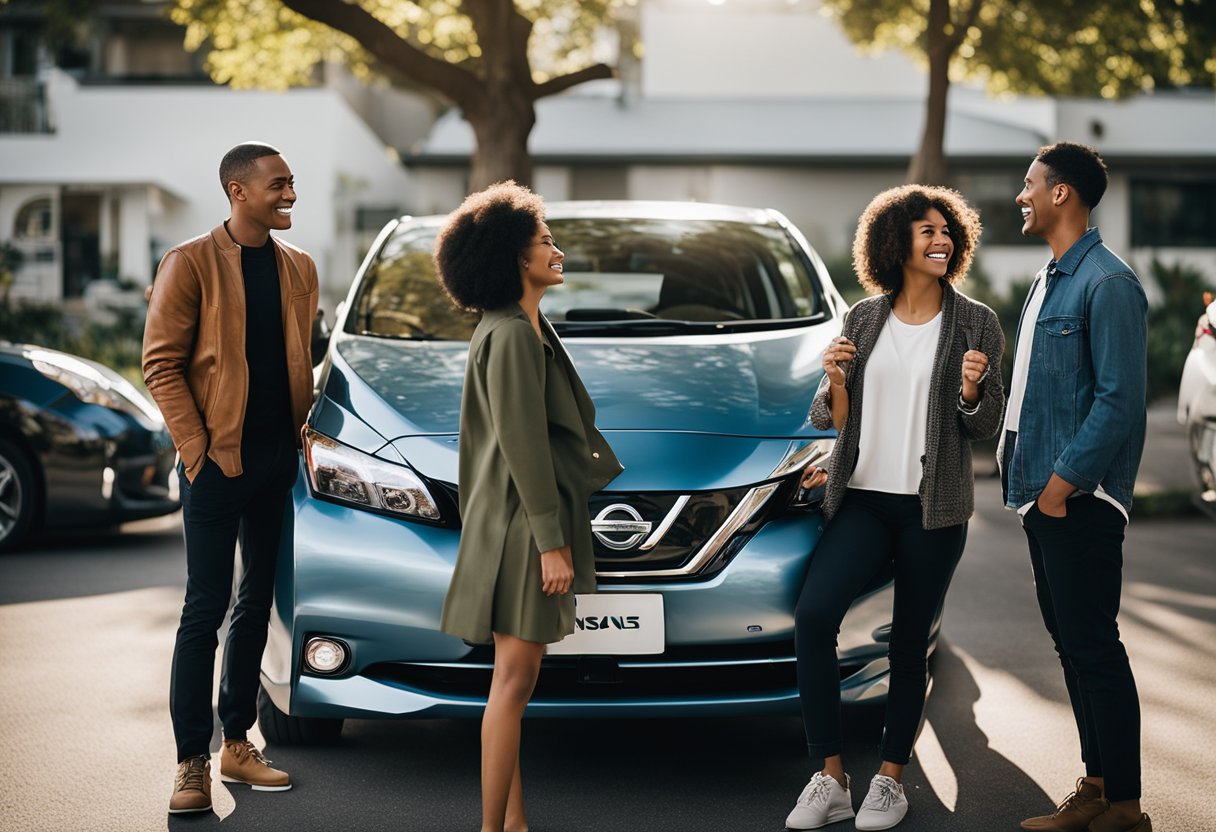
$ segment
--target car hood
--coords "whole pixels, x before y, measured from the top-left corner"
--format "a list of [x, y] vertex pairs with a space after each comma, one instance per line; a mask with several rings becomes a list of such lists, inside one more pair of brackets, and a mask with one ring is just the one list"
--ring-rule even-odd
[[[597, 408], [596, 426], [605, 431], [673, 431], [749, 437], [797, 437], [815, 433], [806, 416], [822, 372], [820, 355], [836, 329], [828, 323], [799, 329], [711, 336], [640, 339], [567, 339], [563, 341]], [[457, 433], [467, 350], [467, 343], [393, 340], [345, 335], [337, 340], [324, 394], [387, 440], [410, 436]]]

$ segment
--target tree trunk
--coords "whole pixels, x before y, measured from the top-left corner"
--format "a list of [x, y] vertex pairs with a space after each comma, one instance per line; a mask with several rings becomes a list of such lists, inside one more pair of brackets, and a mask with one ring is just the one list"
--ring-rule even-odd
[[949, 0], [931, 0], [926, 50], [929, 61], [929, 89], [926, 101], [925, 120], [919, 148], [910, 163], [906, 182], [933, 185], [946, 184], [948, 171], [944, 151], [950, 60], [959, 40], [954, 32], [948, 33], [945, 28], [950, 24]]
[[468, 191], [475, 192], [499, 181], [511, 179], [522, 185], [531, 186], [533, 167], [527, 145], [529, 135], [535, 123], [534, 103], [527, 97], [519, 93], [512, 95], [487, 96], [483, 106], [468, 109], [465, 114], [475, 134], [476, 146], [471, 161]]

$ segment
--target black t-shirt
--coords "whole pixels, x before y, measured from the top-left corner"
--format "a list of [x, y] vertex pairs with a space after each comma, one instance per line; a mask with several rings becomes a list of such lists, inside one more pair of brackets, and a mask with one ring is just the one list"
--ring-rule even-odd
[[241, 263], [244, 280], [246, 311], [245, 353], [248, 366], [248, 394], [242, 442], [252, 439], [261, 441], [290, 435], [292, 426], [290, 386], [285, 351], [285, 342], [279, 277], [273, 240], [258, 248], [241, 246]]

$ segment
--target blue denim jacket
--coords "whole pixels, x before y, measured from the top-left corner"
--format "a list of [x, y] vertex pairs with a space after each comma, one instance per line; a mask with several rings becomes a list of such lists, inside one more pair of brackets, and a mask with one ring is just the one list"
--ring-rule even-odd
[[1004, 480], [1006, 505], [1015, 509], [1038, 498], [1053, 472], [1083, 492], [1094, 492], [1099, 485], [1130, 512], [1133, 489], [1141, 457], [1145, 433], [1147, 300], [1134, 270], [1103, 245], [1097, 229], [1091, 227], [1048, 271], [1043, 305], [1037, 320], [1025, 393], [1014, 448], [1005, 448]]

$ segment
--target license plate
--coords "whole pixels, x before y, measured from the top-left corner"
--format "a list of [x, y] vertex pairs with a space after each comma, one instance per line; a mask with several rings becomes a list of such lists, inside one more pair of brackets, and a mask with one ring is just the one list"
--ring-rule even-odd
[[595, 593], [575, 596], [575, 631], [560, 642], [548, 646], [547, 653], [551, 655], [574, 655], [603, 654], [620, 655], [657, 654], [665, 650], [665, 624], [662, 594]]

